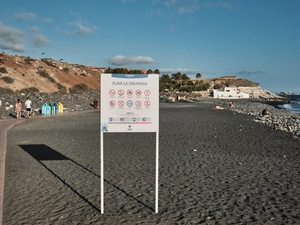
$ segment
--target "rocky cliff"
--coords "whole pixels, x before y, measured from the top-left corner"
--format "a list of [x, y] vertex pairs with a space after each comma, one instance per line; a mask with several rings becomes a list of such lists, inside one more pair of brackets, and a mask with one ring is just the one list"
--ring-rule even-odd
[[80, 84], [85, 84], [89, 89], [96, 90], [100, 89], [100, 71], [94, 71], [87, 66], [75, 64], [71, 64], [61, 61], [57, 61], [50, 58], [34, 59], [29, 57], [14, 55], [10, 55], [2, 52], [0, 55], [0, 82], [1, 92], [8, 91], [13, 91], [13, 92], [31, 89], [37, 92], [41, 92], [52, 93], [56, 92], [65, 93], [70, 93], [70, 88]]

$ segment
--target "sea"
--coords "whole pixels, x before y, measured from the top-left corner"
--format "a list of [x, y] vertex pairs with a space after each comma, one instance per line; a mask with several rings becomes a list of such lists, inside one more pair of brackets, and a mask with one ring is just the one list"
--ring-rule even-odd
[[300, 114], [300, 93], [290, 93], [282, 92], [278, 94], [278, 95], [286, 97], [290, 100], [278, 105], [278, 107], [286, 109], [297, 113]]

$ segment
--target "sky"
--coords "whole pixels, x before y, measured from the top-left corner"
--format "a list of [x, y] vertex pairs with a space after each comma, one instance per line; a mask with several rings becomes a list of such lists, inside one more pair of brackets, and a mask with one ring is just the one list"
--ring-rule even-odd
[[20, 0], [9, 0], [0, 6], [0, 51], [8, 54], [28, 56], [35, 59], [50, 58], [57, 60], [63, 59], [66, 63], [76, 63], [88, 66], [153, 70], [159, 69], [161, 74], [171, 74], [179, 72], [193, 78], [199, 73], [205, 78], [214, 78], [224, 76], [235, 76], [256, 82], [264, 89], [274, 92], [287, 91], [300, 92], [300, 0], [90, 0], [86, 1], [74, 0], [56, 0], [48, 1], [32, 0], [28, 1]]

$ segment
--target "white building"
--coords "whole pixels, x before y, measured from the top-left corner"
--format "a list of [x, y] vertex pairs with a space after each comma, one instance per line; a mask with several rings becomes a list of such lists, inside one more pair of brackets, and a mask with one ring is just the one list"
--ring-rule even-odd
[[235, 87], [225, 87], [224, 90], [213, 90], [213, 96], [214, 98], [227, 99], [233, 99], [248, 98], [250, 97], [249, 94], [242, 92], [237, 88]]

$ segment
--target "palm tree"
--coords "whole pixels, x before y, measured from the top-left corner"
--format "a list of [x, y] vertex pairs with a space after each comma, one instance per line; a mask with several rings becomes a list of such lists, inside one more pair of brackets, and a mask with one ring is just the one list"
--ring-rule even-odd
[[198, 80], [198, 88], [199, 86], [199, 80], [200, 80], [202, 76], [201, 73], [197, 73], [196, 76], [196, 77]]
[[157, 69], [155, 69], [154, 72], [154, 74], [160, 74], [160, 71]]
[[153, 74], [153, 72], [150, 68], [147, 72], [147, 74]]

